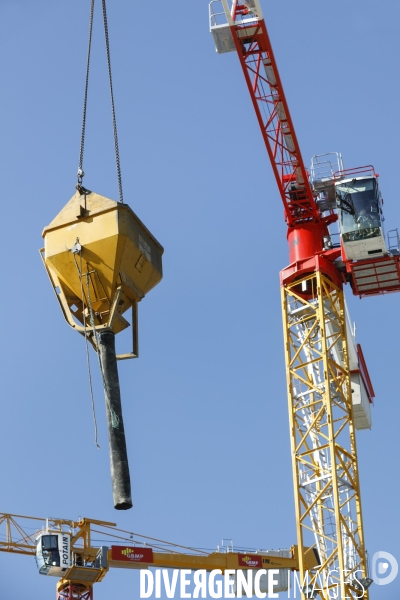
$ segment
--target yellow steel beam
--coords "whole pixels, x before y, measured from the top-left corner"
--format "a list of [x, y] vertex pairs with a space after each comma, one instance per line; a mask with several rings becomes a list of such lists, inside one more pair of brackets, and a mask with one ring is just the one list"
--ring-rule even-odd
[[[333, 584], [341, 586], [341, 597], [357, 598], [359, 594], [352, 583], [352, 579], [366, 577], [367, 567], [364, 543], [356, 445], [349, 371], [343, 291], [319, 271], [282, 286], [282, 304], [286, 366], [297, 534], [299, 554], [298, 558], [301, 582], [308, 570], [305, 558], [306, 548], [314, 543], [319, 555], [321, 564], [320, 570], [331, 569], [330, 580], [322, 573], [325, 590], [318, 593], [324, 598], [328, 598], [326, 590]], [[310, 580], [311, 588], [317, 576], [316, 571]], [[368, 592], [364, 591], [363, 599], [368, 600]]]
[[[114, 568], [134, 568], [139, 569], [152, 567], [163, 568], [188, 569], [194, 570], [203, 569], [210, 571], [214, 569], [219, 569], [223, 572], [227, 569], [240, 569], [239, 553], [235, 552], [231, 552], [225, 553], [215, 552], [208, 555], [182, 554], [184, 553], [153, 552], [153, 563], [132, 563], [112, 560], [110, 550], [109, 555], [109, 567]], [[273, 568], [296, 569], [299, 563], [292, 548], [292, 557], [290, 558], [262, 555], [262, 567], [257, 568], [271, 569]]]
[[[57, 585], [58, 592], [71, 585], [82, 585], [86, 589], [91, 589], [93, 584], [102, 580], [110, 568], [146, 569], [150, 567], [199, 570], [203, 569], [209, 571], [219, 568], [223, 573], [227, 569], [249, 568], [243, 566], [243, 554], [236, 552], [213, 552], [209, 554], [190, 548], [180, 547], [176, 544], [170, 544], [171, 551], [157, 551], [157, 543], [168, 543], [164, 541], [149, 537], [145, 547], [152, 549], [152, 562], [128, 562], [112, 559], [112, 549], [108, 549], [108, 566], [104, 568], [96, 568], [91, 565], [100, 549], [92, 545], [91, 535], [96, 532], [111, 538], [108, 548], [116, 541], [119, 545], [140, 548], [138, 541], [132, 540], [130, 536], [145, 537], [116, 528], [116, 523], [84, 518], [77, 522], [63, 519], [48, 519], [19, 515], [0, 513], [0, 551], [34, 556], [36, 546], [35, 541], [39, 533], [46, 531], [54, 532], [68, 529], [71, 536], [71, 551], [74, 563]], [[254, 568], [299, 570], [299, 555], [297, 546], [292, 546], [290, 558], [253, 553], [249, 553], [250, 557], [257, 556], [261, 562]], [[317, 567], [313, 548], [304, 548], [302, 556], [303, 562], [309, 570]], [[185, 548], [186, 551], [175, 551], [172, 547]], [[2, 525], [5, 529], [5, 535], [1, 534]], [[26, 531], [32, 525], [33, 532]]]

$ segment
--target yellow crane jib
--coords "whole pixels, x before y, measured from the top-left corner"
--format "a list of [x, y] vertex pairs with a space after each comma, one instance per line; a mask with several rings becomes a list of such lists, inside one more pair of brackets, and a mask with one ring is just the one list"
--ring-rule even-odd
[[[117, 360], [138, 357], [138, 336], [137, 303], [162, 279], [162, 247], [127, 204], [112, 200], [88, 190], [78, 183], [76, 193], [47, 227], [43, 231], [45, 246], [40, 252], [55, 293], [67, 322], [90, 342], [98, 354], [106, 400], [111, 476], [115, 509], [124, 510], [132, 507], [131, 488], [117, 365]], [[130, 325], [123, 315], [130, 307], [132, 311], [132, 352], [116, 355], [115, 344], [115, 335]]]
[[[254, 550], [237, 549], [233, 547], [228, 551], [219, 547], [214, 551], [185, 546], [118, 528], [115, 523], [85, 518], [75, 521], [64, 519], [42, 518], [4, 513], [0, 513], [0, 553], [4, 552], [35, 556], [38, 571], [41, 575], [58, 577], [56, 600], [74, 599], [79, 600], [93, 600], [93, 583], [101, 582], [111, 568], [136, 569], [183, 569], [212, 571], [218, 568], [223, 574], [227, 570], [245, 570], [247, 575], [249, 570], [256, 571], [260, 569], [278, 569], [280, 573], [279, 580], [282, 585], [282, 591], [288, 589], [288, 570], [299, 570], [299, 550], [297, 546], [279, 550]], [[320, 559], [315, 546], [303, 549], [306, 568], [314, 571], [320, 567]], [[103, 545], [98, 545], [99, 537]]]

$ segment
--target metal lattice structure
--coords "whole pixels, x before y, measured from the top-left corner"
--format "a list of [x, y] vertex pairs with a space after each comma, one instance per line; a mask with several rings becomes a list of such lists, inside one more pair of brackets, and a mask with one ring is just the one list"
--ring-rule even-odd
[[57, 600], [93, 600], [93, 588], [82, 585], [68, 585], [61, 590], [57, 592]]
[[[301, 582], [305, 581], [306, 571], [302, 558], [305, 546], [314, 543], [321, 563], [317, 572], [310, 576], [309, 589], [325, 588], [319, 593], [323, 598], [329, 598], [329, 589], [342, 589], [341, 597], [358, 598], [360, 593], [357, 581], [365, 577], [367, 573], [366, 557], [364, 545], [357, 458], [346, 335], [346, 322], [343, 290], [318, 270], [302, 278], [282, 286], [282, 301], [289, 410], [298, 543]], [[362, 598], [369, 598], [367, 590]]]
[[[288, 225], [291, 226], [311, 220], [320, 221], [321, 219], [310, 185], [307, 171], [301, 153], [271, 44], [258, 0], [240, 4], [234, 0], [230, 11], [227, 0], [220, 0], [226, 17], [225, 37], [229, 32], [232, 40], [231, 49], [236, 48], [269, 157], [284, 206]], [[217, 8], [219, 0], [210, 3], [210, 17], [211, 31], [217, 35], [223, 35], [224, 23], [219, 24]]]

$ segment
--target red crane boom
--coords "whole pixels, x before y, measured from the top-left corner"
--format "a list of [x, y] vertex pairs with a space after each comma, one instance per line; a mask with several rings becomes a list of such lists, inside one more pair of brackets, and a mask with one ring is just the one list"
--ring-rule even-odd
[[312, 221], [317, 222], [322, 220], [308, 180], [308, 174], [303, 160], [287, 102], [264, 19], [259, 19], [257, 23], [251, 25], [243, 24], [243, 16], [250, 12], [247, 7], [235, 4], [231, 27], [232, 34], [267, 150], [285, 209], [285, 217], [289, 227], [293, 227], [301, 223]]
[[[270, 160], [285, 210], [285, 219], [288, 226], [288, 239], [291, 257], [291, 261], [307, 258], [323, 250], [323, 238], [328, 235], [328, 225], [338, 219], [332, 210], [328, 215], [322, 216], [316, 201], [317, 194], [312, 190], [309, 179], [309, 175], [303, 160], [266, 26], [258, 3], [253, 0], [240, 5], [237, 0], [233, 3], [231, 12], [227, 9], [230, 36], [217, 29], [212, 30], [220, 52], [236, 49], [243, 71]], [[256, 13], [258, 18], [254, 19]]]

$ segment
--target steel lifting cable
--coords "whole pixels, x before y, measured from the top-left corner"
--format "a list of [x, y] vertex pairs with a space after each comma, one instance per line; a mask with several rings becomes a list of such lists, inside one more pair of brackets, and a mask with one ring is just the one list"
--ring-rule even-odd
[[83, 168], [84, 142], [85, 143], [86, 118], [87, 106], [87, 100], [89, 79], [90, 57], [91, 51], [92, 31], [93, 27], [94, 5], [95, 0], [91, 0], [90, 15], [89, 28], [88, 43], [85, 86], [84, 97], [82, 124], [80, 146], [79, 163], [77, 176], [79, 187], [82, 183], [82, 179], [84, 175]]
[[106, 8], [106, 0], [102, 0], [103, 18], [105, 38], [107, 59], [108, 67], [110, 90], [111, 103], [114, 138], [115, 153], [118, 184], [119, 194], [119, 199], [120, 203], [123, 203], [122, 181], [121, 174], [119, 150], [118, 141], [116, 119], [114, 101], [112, 80], [111, 65], [110, 53], [109, 44], [109, 38], [107, 17]]
[[[108, 70], [110, 91], [113, 129], [117, 177], [118, 184], [119, 202], [123, 204], [123, 192], [118, 139], [115, 108], [113, 90], [111, 64], [108, 25], [106, 7], [106, 0], [102, 0], [102, 6], [104, 29]], [[81, 136], [79, 162], [77, 177], [78, 179], [78, 189], [82, 184], [82, 179], [84, 175], [83, 168], [83, 159], [85, 138], [86, 122], [87, 102], [89, 77], [91, 50], [94, 10], [94, 6], [95, 0], [91, 0], [89, 27], [88, 45], [86, 69], [86, 74], [83, 111]]]

